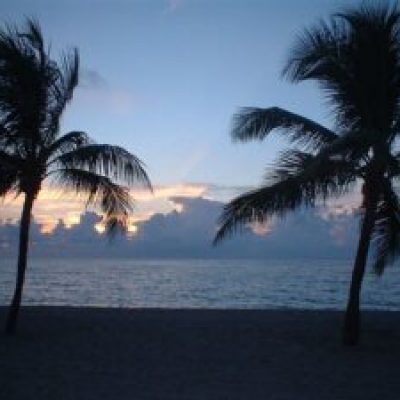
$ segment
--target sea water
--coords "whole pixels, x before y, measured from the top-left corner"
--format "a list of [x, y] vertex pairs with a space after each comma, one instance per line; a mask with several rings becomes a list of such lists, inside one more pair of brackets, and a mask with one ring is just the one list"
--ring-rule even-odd
[[[311, 259], [273, 260], [237, 260], [174, 259], [162, 260], [106, 259], [29, 259], [23, 303], [29, 305], [83, 306], [145, 308], [253, 308], [258, 309], [277, 308], [326, 309], [344, 309], [351, 275], [351, 261], [341, 260], [315, 260]], [[369, 271], [366, 275], [362, 295], [362, 308], [375, 309], [400, 310], [400, 268], [390, 267], [381, 278]], [[15, 283], [16, 265], [15, 259], [2, 259], [0, 263], [0, 304], [5, 305], [9, 303]]]

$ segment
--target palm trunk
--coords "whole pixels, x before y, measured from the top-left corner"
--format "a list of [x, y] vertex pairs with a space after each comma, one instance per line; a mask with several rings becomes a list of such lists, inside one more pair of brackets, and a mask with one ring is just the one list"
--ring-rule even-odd
[[31, 217], [31, 213], [35, 196], [31, 193], [26, 193], [21, 217], [19, 241], [19, 250], [17, 270], [17, 276], [15, 289], [12, 301], [10, 305], [6, 325], [6, 334], [10, 335], [14, 335], [16, 331], [17, 321], [22, 297], [22, 293], [24, 281], [27, 262], [29, 235]]
[[370, 243], [375, 220], [375, 211], [377, 200], [377, 196], [374, 194], [372, 199], [367, 199], [366, 204], [367, 202], [364, 218], [362, 224], [358, 247], [353, 269], [351, 282], [348, 301], [343, 324], [342, 340], [344, 345], [355, 345], [359, 343], [360, 329], [360, 311], [359, 307], [360, 303], [360, 295], [362, 283], [364, 277]]

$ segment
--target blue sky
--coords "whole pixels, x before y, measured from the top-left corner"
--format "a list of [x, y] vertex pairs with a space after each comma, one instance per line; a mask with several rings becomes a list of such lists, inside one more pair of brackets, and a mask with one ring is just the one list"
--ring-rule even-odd
[[323, 122], [328, 122], [328, 112], [321, 104], [322, 98], [312, 85], [291, 85], [280, 79], [280, 71], [297, 33], [317, 20], [351, 1], [314, 0], [141, 0], [64, 0], [2, 0], [2, 20], [21, 22], [24, 16], [34, 16], [40, 21], [46, 38], [51, 41], [54, 55], [60, 50], [75, 45], [80, 49], [82, 69], [81, 78], [82, 85], [64, 119], [64, 130], [82, 129], [87, 131], [100, 142], [110, 142], [123, 145], [141, 157], [147, 164], [154, 184], [174, 184], [178, 182], [197, 182], [240, 186], [259, 184], [265, 168], [280, 146], [281, 141], [272, 139], [262, 144], [232, 145], [229, 136], [230, 118], [238, 107], [247, 105], [262, 106], [280, 105]]
[[[261, 181], [267, 167], [285, 143], [277, 135], [262, 143], [234, 144], [230, 141], [229, 128], [232, 115], [240, 106], [281, 106], [329, 125], [329, 111], [316, 87], [311, 84], [292, 85], [281, 79], [280, 74], [287, 55], [298, 34], [306, 27], [346, 5], [357, 4], [359, 1], [307, 0], [97, 0], [1, 0], [3, 23], [22, 23], [26, 16], [37, 18], [55, 57], [63, 50], [77, 45], [81, 58], [81, 83], [63, 121], [64, 130], [85, 130], [99, 142], [122, 145], [145, 161], [152, 181], [159, 190], [154, 198], [143, 197], [134, 221], [147, 219], [157, 212], [170, 212], [174, 207], [171, 196], [203, 196], [224, 201]], [[54, 194], [45, 193], [35, 206], [34, 214], [50, 231], [60, 217], [69, 222], [78, 221], [83, 205], [56, 201]], [[20, 207], [19, 202], [2, 208], [0, 219], [18, 219]]]

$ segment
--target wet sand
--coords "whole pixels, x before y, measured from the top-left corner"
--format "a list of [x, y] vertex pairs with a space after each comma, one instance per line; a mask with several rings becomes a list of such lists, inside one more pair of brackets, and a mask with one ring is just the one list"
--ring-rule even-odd
[[[361, 346], [354, 348], [343, 348], [340, 344], [340, 331], [341, 313], [330, 311], [249, 310], [142, 310], [48, 307], [26, 307], [22, 310], [18, 336], [10, 338], [0, 335], [0, 399], [50, 400], [91, 400], [202, 399], [335, 400], [368, 399], [397, 400], [400, 395], [400, 379], [398, 373], [400, 354], [400, 320], [398, 312], [364, 312], [363, 317], [364, 333]], [[0, 322], [4, 322], [6, 310], [0, 307]]]

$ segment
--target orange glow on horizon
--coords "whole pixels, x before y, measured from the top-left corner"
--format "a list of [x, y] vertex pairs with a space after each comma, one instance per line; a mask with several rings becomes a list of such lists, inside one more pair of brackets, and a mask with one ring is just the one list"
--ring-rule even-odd
[[137, 226], [132, 224], [128, 226], [127, 231], [128, 236], [132, 237], [136, 235], [138, 231], [138, 227]]
[[257, 222], [250, 224], [250, 227], [253, 232], [254, 233], [259, 236], [265, 236], [269, 234], [272, 230], [273, 226], [273, 223], [269, 222], [262, 223], [258, 222]]
[[98, 222], [100, 223], [95, 224], [94, 228], [97, 233], [102, 234], [104, 233], [106, 229], [104, 224], [102, 222]]
[[[136, 203], [134, 213], [129, 220], [128, 234], [132, 236], [136, 235], [138, 231], [138, 223], [148, 220], [156, 213], [166, 214], [174, 210], [178, 212], [183, 212], [184, 208], [182, 204], [174, 200], [175, 197], [192, 198], [205, 196], [208, 190], [207, 185], [183, 183], [179, 184], [155, 186], [153, 193], [144, 189], [131, 190], [131, 194]], [[85, 200], [84, 196], [80, 196], [71, 191], [69, 192], [63, 191], [56, 187], [50, 187], [45, 185], [42, 189], [34, 205], [33, 214], [35, 222], [39, 224], [41, 232], [45, 234], [51, 234], [59, 223], [63, 224], [65, 228], [70, 229], [81, 222], [81, 217], [85, 210]], [[23, 200], [23, 196], [16, 197], [9, 195], [3, 201], [0, 210], [0, 223], [16, 223], [19, 221]], [[104, 232], [105, 228], [99, 223], [94, 226], [95, 230], [100, 233]], [[101, 213], [97, 210], [90, 209], [87, 211], [95, 211], [101, 218]]]

